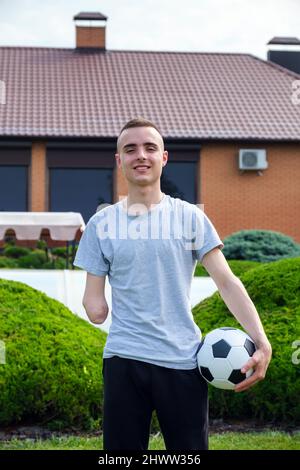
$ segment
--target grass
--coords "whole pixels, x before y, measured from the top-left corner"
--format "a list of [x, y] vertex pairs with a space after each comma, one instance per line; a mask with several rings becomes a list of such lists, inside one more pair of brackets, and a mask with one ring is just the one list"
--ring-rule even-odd
[[[300, 431], [292, 434], [276, 431], [272, 432], [254, 432], [244, 433], [228, 432], [217, 434], [211, 434], [209, 442], [209, 446], [210, 450], [300, 450]], [[96, 437], [87, 437], [69, 436], [67, 437], [54, 437], [45, 440], [15, 439], [0, 442], [0, 450], [103, 450], [103, 444], [102, 436]], [[165, 450], [165, 447], [162, 435], [159, 433], [150, 437], [149, 450]]]

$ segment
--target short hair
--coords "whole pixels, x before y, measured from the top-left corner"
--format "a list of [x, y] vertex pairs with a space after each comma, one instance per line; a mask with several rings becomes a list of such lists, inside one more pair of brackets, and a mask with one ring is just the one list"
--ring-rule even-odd
[[139, 127], [151, 127], [153, 128], [159, 133], [163, 141], [163, 137], [158, 127], [152, 122], [142, 117], [137, 117], [128, 121], [122, 128], [119, 134], [117, 141], [117, 147], [118, 149], [119, 141], [120, 137], [123, 131], [127, 129]]

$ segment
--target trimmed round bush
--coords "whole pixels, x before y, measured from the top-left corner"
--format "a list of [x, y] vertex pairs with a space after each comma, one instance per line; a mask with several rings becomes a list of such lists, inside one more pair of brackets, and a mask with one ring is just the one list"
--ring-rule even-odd
[[[252, 261], [234, 260], [229, 260], [228, 263], [233, 273], [238, 277], [245, 272], [249, 271], [248, 270], [261, 265], [261, 263]], [[194, 276], [209, 276], [208, 272], [206, 270], [203, 265], [199, 262], [196, 266], [195, 272]]]
[[278, 232], [266, 230], [243, 230], [238, 232], [237, 232], [224, 239], [224, 247], [222, 251], [227, 260], [243, 260], [265, 262], [270, 262], [286, 258], [300, 257], [300, 245], [298, 244], [290, 237]]
[[46, 250], [47, 248], [47, 242], [45, 240], [41, 239], [40, 238], [37, 242], [36, 247], [37, 249]]
[[44, 265], [47, 261], [47, 257], [44, 251], [36, 249], [35, 251], [28, 255], [20, 257], [18, 261], [18, 264], [20, 268], [39, 269], [43, 268]]
[[[300, 340], [300, 258], [281, 260], [252, 269], [242, 275], [241, 279], [260, 316], [266, 332], [273, 349], [273, 356], [265, 379], [245, 392], [237, 393], [217, 389], [209, 386], [211, 417], [218, 418], [244, 419], [253, 418], [263, 421], [300, 423], [300, 365], [293, 363], [292, 359], [294, 351], [293, 343]], [[219, 292], [217, 292], [194, 307], [193, 312], [195, 320], [204, 335], [218, 327], [231, 326], [243, 329], [229, 311]]]
[[[57, 248], [52, 248], [51, 252], [53, 253], [51, 254], [62, 258], [66, 258], [67, 256], [67, 251], [66, 247], [55, 247]], [[72, 248], [69, 248], [69, 253], [71, 249]]]
[[94, 327], [68, 310], [64, 305], [39, 291], [19, 282], [0, 280], [0, 340], [4, 342], [6, 351], [6, 364], [0, 364], [0, 426], [21, 422], [52, 426], [55, 429], [71, 426], [86, 429], [101, 425], [103, 392], [102, 371], [102, 354], [107, 334]]
[[7, 257], [14, 258], [20, 258], [21, 256], [25, 256], [30, 254], [31, 253], [31, 249], [25, 247], [17, 246], [8, 246], [3, 249], [3, 255]]

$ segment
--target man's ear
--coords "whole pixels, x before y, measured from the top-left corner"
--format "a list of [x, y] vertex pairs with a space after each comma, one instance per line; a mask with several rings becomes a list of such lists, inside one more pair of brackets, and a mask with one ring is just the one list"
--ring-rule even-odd
[[167, 164], [168, 158], [168, 151], [165, 150], [163, 153], [163, 164], [161, 165], [165, 166]]
[[119, 154], [117, 153], [116, 152], [115, 157], [118, 169], [119, 168], [121, 168], [121, 159]]

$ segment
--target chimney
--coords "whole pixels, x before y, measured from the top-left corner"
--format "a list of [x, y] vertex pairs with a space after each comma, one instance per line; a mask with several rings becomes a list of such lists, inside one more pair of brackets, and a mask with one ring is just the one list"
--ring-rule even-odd
[[107, 17], [100, 13], [94, 12], [82, 12], [74, 16], [74, 20], [76, 25], [76, 49], [93, 49], [106, 50], [106, 43], [105, 39], [106, 35], [106, 25]]
[[300, 74], [300, 40], [295, 37], [274, 37], [266, 44], [271, 46], [267, 53], [267, 60], [271, 61], [299, 74]]

